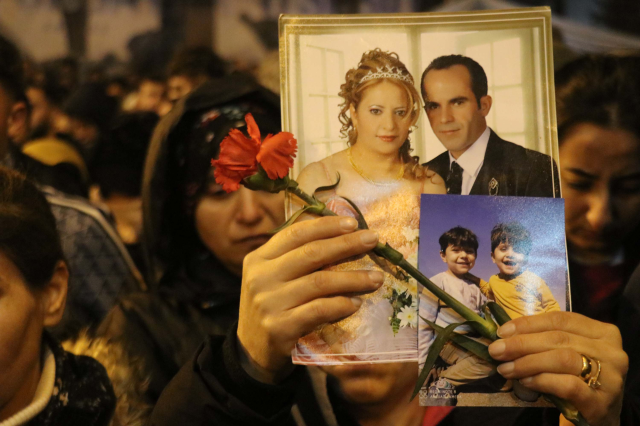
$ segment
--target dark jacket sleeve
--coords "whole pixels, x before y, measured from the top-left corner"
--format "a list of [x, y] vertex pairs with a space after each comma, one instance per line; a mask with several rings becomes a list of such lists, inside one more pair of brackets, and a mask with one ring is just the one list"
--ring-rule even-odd
[[626, 287], [620, 306], [616, 323], [620, 330], [623, 343], [623, 347], [629, 358], [629, 368], [626, 378], [621, 418], [621, 426], [640, 425], [640, 332], [638, 328], [640, 321], [640, 267], [638, 267], [634, 273]]
[[526, 190], [524, 195], [536, 197], [560, 197], [560, 186], [557, 166], [555, 162], [550, 156], [531, 150], [527, 150], [526, 155], [530, 173]]
[[256, 381], [246, 373], [240, 365], [237, 349], [236, 327], [232, 327], [227, 336], [210, 336], [197, 352], [193, 360], [185, 365], [165, 389], [152, 413], [151, 426], [166, 426], [179, 424], [184, 426], [212, 424], [219, 425], [296, 425], [291, 413], [296, 390], [296, 384], [305, 370], [299, 366], [281, 385], [269, 385]]

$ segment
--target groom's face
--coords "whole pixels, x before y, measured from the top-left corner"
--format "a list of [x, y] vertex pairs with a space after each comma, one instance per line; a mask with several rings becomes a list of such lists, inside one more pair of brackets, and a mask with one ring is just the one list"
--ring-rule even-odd
[[486, 122], [485, 118], [491, 108], [491, 99], [488, 95], [480, 99], [480, 107], [471, 88], [471, 75], [464, 65], [455, 65], [446, 69], [429, 71], [422, 82], [424, 91], [426, 95], [425, 109], [432, 128], [437, 137], [454, 158], [457, 158], [463, 153], [476, 141], [486, 128]]

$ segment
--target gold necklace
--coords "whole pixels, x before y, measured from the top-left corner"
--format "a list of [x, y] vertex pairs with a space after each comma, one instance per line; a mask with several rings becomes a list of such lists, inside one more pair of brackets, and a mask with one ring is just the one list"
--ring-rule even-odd
[[401, 165], [401, 167], [397, 175], [393, 180], [393, 182], [378, 182], [373, 180], [367, 176], [364, 172], [355, 162], [352, 155], [351, 147], [349, 147], [347, 151], [347, 156], [350, 163], [353, 169], [364, 179], [370, 183], [374, 185], [381, 186], [394, 185], [396, 181], [400, 180], [404, 176], [405, 168], [404, 162]]

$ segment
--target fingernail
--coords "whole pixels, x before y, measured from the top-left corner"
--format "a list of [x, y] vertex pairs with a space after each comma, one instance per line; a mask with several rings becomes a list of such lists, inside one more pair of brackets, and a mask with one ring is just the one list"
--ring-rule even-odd
[[506, 344], [502, 341], [498, 340], [489, 345], [488, 349], [491, 356], [494, 357], [503, 354], [506, 348]]
[[364, 244], [370, 245], [371, 244], [378, 242], [378, 234], [372, 231], [364, 231], [360, 237], [360, 241]]
[[358, 297], [352, 297], [350, 298], [355, 307], [359, 308], [362, 304], [362, 300]]
[[514, 324], [512, 323], [507, 323], [502, 326], [498, 329], [497, 334], [499, 337], [504, 338], [509, 337], [515, 334], [516, 328]]
[[357, 220], [353, 218], [349, 217], [345, 217], [340, 220], [340, 225], [343, 230], [350, 231], [355, 229], [358, 225]]
[[532, 377], [529, 377], [525, 378], [519, 379], [519, 381], [521, 384], [526, 386], [531, 384], [533, 380], [533, 378]]
[[498, 373], [499, 373], [504, 376], [506, 374], [511, 374], [514, 370], [514, 363], [512, 362], [508, 362], [500, 365], [497, 368]]
[[375, 243], [378, 241], [378, 236], [375, 232], [371, 231], [366, 231], [364, 232], [363, 232], [360, 238], [361, 238], [361, 242], [368, 245]]
[[384, 275], [382, 272], [378, 271], [370, 271], [368, 274], [371, 281], [379, 286], [380, 285], [384, 282]]

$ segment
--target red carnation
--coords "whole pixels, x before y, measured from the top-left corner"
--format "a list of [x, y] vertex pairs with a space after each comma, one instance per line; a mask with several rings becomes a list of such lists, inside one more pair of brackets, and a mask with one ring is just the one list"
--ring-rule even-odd
[[[260, 140], [253, 138], [249, 139], [240, 131], [236, 129], [232, 129], [227, 137], [221, 142], [218, 160], [212, 160], [211, 165], [216, 168], [214, 174], [217, 183], [222, 185], [225, 192], [232, 192], [238, 189], [241, 181], [245, 178], [254, 174], [257, 170], [257, 166], [256, 157], [260, 149]], [[253, 129], [249, 129], [250, 135]]]
[[297, 148], [297, 142], [292, 133], [286, 132], [281, 132], [273, 136], [270, 135], [266, 137], [262, 144], [259, 152], [257, 156], [258, 161], [267, 174], [269, 178], [274, 180], [279, 178], [283, 178], [288, 175], [289, 170], [293, 165], [293, 161]]
[[[252, 115], [250, 113], [245, 116], [249, 138], [237, 129], [232, 129], [227, 137], [222, 141], [218, 160], [212, 160], [211, 165], [216, 168], [214, 174], [217, 183], [221, 185], [226, 192], [232, 192], [238, 189], [240, 184], [245, 179], [253, 176], [251, 184], [253, 189], [259, 187], [268, 191], [274, 191], [279, 185], [274, 186], [274, 181], [285, 178], [288, 174], [289, 169], [293, 166], [293, 161], [297, 148], [297, 142], [292, 133], [284, 132], [273, 135], [268, 135], [262, 143], [259, 129]], [[264, 176], [265, 172], [270, 181], [262, 181], [266, 178], [259, 178], [258, 174]], [[258, 163], [263, 171], [258, 172]]]

